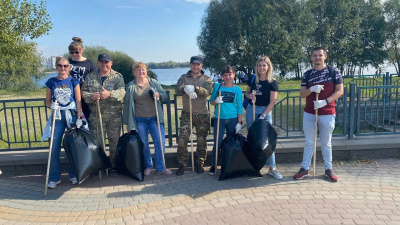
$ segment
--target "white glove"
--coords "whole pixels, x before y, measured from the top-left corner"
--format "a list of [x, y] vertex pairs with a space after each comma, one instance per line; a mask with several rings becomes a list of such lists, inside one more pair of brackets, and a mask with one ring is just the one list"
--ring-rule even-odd
[[262, 120], [266, 118], [266, 115], [265, 114], [261, 114], [259, 117], [259, 119], [263, 119]]
[[49, 107], [53, 110], [57, 110], [59, 106], [60, 105], [56, 102], [52, 102], [51, 107]]
[[235, 127], [236, 134], [241, 130], [242, 126], [240, 123], [237, 123], [237, 125]]
[[82, 126], [82, 119], [77, 119], [76, 123], [76, 127], [79, 128]]
[[185, 85], [184, 91], [187, 95], [191, 95], [189, 94], [195, 92], [194, 86], [192, 85]]
[[311, 87], [310, 86], [310, 91], [313, 92], [320, 93], [322, 89], [323, 91], [324, 89], [324, 85], [315, 85]]
[[314, 109], [318, 109], [323, 107], [327, 105], [327, 104], [326, 100], [317, 100], [319, 101], [314, 101]]
[[223, 96], [218, 96], [217, 98], [216, 96], [215, 103], [218, 104], [219, 104], [223, 103]]
[[197, 98], [197, 94], [194, 92], [193, 92], [189, 94], [190, 99], [192, 99], [192, 100]]

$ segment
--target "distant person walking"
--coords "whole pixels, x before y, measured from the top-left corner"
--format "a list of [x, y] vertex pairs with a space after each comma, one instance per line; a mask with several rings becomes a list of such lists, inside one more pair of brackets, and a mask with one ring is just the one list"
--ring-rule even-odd
[[[73, 42], [69, 45], [68, 49], [71, 57], [68, 60], [70, 64], [70, 72], [69, 74], [80, 82], [80, 87], [82, 88], [86, 75], [96, 70], [96, 66], [91, 60], [84, 57], [82, 55], [84, 51], [83, 41], [81, 38], [77, 37], [72, 38]], [[88, 104], [82, 99], [82, 110], [84, 115], [86, 119], [89, 119], [90, 113], [90, 109]]]
[[[335, 106], [335, 102], [339, 97], [343, 95], [343, 77], [338, 69], [326, 65], [325, 61], [327, 58], [326, 50], [321, 47], [316, 47], [311, 52], [311, 60], [314, 66], [311, 70], [306, 71], [303, 75], [301, 83], [300, 94], [302, 98], [306, 98], [306, 105], [304, 109], [303, 122], [303, 129], [305, 136], [305, 144], [302, 163], [299, 172], [294, 175], [294, 179], [303, 179], [304, 177], [309, 175], [309, 168], [314, 152], [314, 138], [315, 132], [314, 128], [315, 122], [315, 111], [318, 110], [317, 120], [321, 146], [322, 155], [325, 165], [325, 175], [330, 181], [334, 182], [338, 181], [338, 177], [334, 173], [332, 169], [332, 148], [331, 141], [332, 133], [335, 127], [335, 117], [336, 113]], [[319, 94], [318, 100], [316, 100], [317, 93]]]
[[[93, 113], [97, 114], [97, 101], [99, 101], [100, 109], [102, 120], [103, 129], [105, 129], [104, 134], [107, 134], [109, 143], [110, 161], [113, 167], [110, 172], [115, 172], [115, 165], [117, 145], [120, 136], [122, 123], [121, 115], [122, 111], [122, 102], [125, 96], [125, 85], [122, 75], [111, 68], [113, 63], [109, 54], [103, 53], [98, 55], [98, 60], [97, 64], [99, 68], [86, 76], [86, 78], [82, 88], [82, 96], [89, 105], [92, 112]], [[98, 115], [96, 117], [92, 117], [89, 121], [89, 128], [92, 133], [96, 135], [96, 128], [99, 123], [96, 119]]]
[[[161, 85], [157, 80], [148, 77], [147, 72], [147, 66], [142, 62], [138, 62], [133, 68], [135, 79], [126, 85], [126, 93], [124, 102], [123, 119], [123, 123], [126, 127], [128, 132], [136, 129], [145, 146], [144, 158], [145, 166], [144, 175], [149, 176], [153, 168], [153, 163], [150, 150], [148, 134], [150, 134], [154, 143], [155, 153], [154, 151], [156, 174], [160, 174], [169, 175], [173, 173], [170, 170], [166, 169], [163, 163], [163, 154], [165, 154], [165, 142], [164, 119], [164, 115], [161, 102], [166, 102], [168, 97]], [[157, 123], [157, 111], [159, 116], [162, 144], [160, 141], [160, 134]], [[155, 108], [154, 101], [157, 101], [157, 110]]]
[[[250, 101], [246, 109], [246, 119], [247, 129], [249, 129], [253, 121], [253, 111], [254, 109], [256, 118], [266, 120], [272, 124], [272, 110], [274, 106], [276, 101], [277, 95], [279, 89], [277, 81], [273, 77], [273, 66], [268, 56], [263, 56], [257, 61], [256, 66], [256, 75], [255, 79], [249, 79], [247, 85], [247, 89], [245, 95]], [[272, 176], [276, 179], [283, 179], [282, 175], [276, 170], [275, 153], [271, 153], [273, 154], [267, 159], [266, 165], [269, 169], [268, 175]], [[253, 107], [253, 101], [255, 101], [255, 109]]]
[[178, 81], [176, 87], [176, 93], [182, 96], [183, 108], [180, 119], [180, 125], [179, 130], [177, 155], [179, 167], [175, 175], [182, 175], [186, 169], [188, 158], [188, 154], [187, 145], [191, 134], [190, 119], [189, 97], [192, 102], [192, 114], [193, 122], [192, 126], [196, 128], [197, 142], [197, 148], [196, 169], [197, 173], [204, 173], [204, 162], [206, 158], [207, 148], [206, 138], [209, 132], [210, 126], [210, 118], [207, 103], [207, 98], [211, 93], [213, 86], [211, 78], [205, 75], [202, 69], [203, 64], [202, 62], [202, 58], [198, 56], [193, 56], [190, 60], [190, 68], [191, 70], [181, 76]]

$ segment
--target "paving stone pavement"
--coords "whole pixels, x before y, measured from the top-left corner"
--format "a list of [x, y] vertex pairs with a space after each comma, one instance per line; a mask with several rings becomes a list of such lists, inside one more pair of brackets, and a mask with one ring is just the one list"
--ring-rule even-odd
[[65, 173], [62, 178], [62, 183], [55, 189], [49, 189], [46, 197], [44, 197], [44, 176], [8, 176], [0, 175], [0, 224], [151, 224], [281, 224], [400, 224], [400, 159], [381, 159], [374, 161], [352, 161], [335, 163], [335, 169], [340, 181], [332, 184], [323, 175], [324, 170], [322, 162], [317, 163], [317, 175], [314, 181], [311, 176], [302, 180], [293, 180], [292, 176], [298, 171], [300, 164], [278, 164], [278, 169], [285, 178], [281, 180], [276, 180], [266, 174], [267, 168], [261, 171], [264, 176], [259, 178], [243, 177], [218, 182], [218, 177], [205, 174], [192, 174], [190, 167], [183, 176], [150, 174], [143, 183], [122, 175], [105, 177], [101, 180], [97, 177], [91, 177], [79, 185], [72, 185]]

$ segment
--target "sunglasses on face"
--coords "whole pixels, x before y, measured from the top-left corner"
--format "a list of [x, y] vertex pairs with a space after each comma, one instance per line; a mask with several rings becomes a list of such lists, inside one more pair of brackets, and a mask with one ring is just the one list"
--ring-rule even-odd
[[68, 68], [70, 66], [68, 65], [57, 64], [58, 67], [64, 68]]
[[80, 54], [80, 52], [78, 51], [71, 51], [70, 53], [71, 55], [76, 54]]

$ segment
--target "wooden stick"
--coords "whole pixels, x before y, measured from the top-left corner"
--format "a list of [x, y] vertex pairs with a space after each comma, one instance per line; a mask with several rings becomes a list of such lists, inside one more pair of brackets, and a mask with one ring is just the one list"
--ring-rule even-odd
[[[49, 152], [47, 168], [46, 176], [45, 191], [45, 196], [47, 195], [47, 191], [48, 187], [47, 188], [49, 176], [49, 170], [51, 158], [53, 142], [54, 131], [55, 121], [57, 110], [53, 110], [52, 124], [50, 142]], [[55, 103], [57, 103], [57, 100], [55, 100]]]
[[[315, 179], [316, 171], [316, 148], [317, 142], [316, 144], [317, 138], [317, 125], [318, 117], [317, 119], [318, 115], [318, 109], [315, 109], [315, 116], [314, 133], [314, 145], [313, 162], [313, 179]], [[316, 101], [318, 101], [319, 95], [319, 93], [316, 93]]]
[[190, 96], [189, 95], [189, 100], [190, 116], [190, 136], [191, 146], [191, 150], [192, 166], [192, 171], [194, 174], [194, 160], [193, 145], [193, 141], [192, 132], [193, 134], [192, 127], [192, 104]]
[[[96, 118], [98, 116], [99, 121], [98, 121], [100, 124], [101, 133], [102, 139], [102, 144], [104, 152], [106, 151], [105, 143], [105, 139], [103, 127], [102, 120], [101, 112], [100, 108], [99, 99], [96, 100], [97, 108]], [[106, 175], [108, 175], [108, 169], [106, 169]], [[100, 174], [99, 179], [101, 179], [101, 174], [99, 173]], [[97, 123], [97, 121], [95, 122]]]
[[164, 170], [166, 170], [166, 167], [164, 153], [164, 146], [162, 140], [161, 130], [160, 126], [158, 110], [157, 103], [158, 99], [156, 98], [154, 98], [155, 108], [156, 112], [157, 122], [159, 134], [160, 142], [161, 152], [164, 165]]
[[[253, 123], [255, 120], [255, 104], [256, 100], [252, 100], [253, 106]], [[251, 92], [254, 94], [257, 92], [254, 90]]]
[[[220, 117], [221, 103], [217, 105], [219, 106], [218, 108], [217, 125], [216, 143], [215, 162], [215, 174], [217, 174], [218, 164], [218, 155], [219, 147], [218, 143], [219, 137], [219, 133]], [[219, 98], [221, 95], [221, 91], [219, 91]]]

